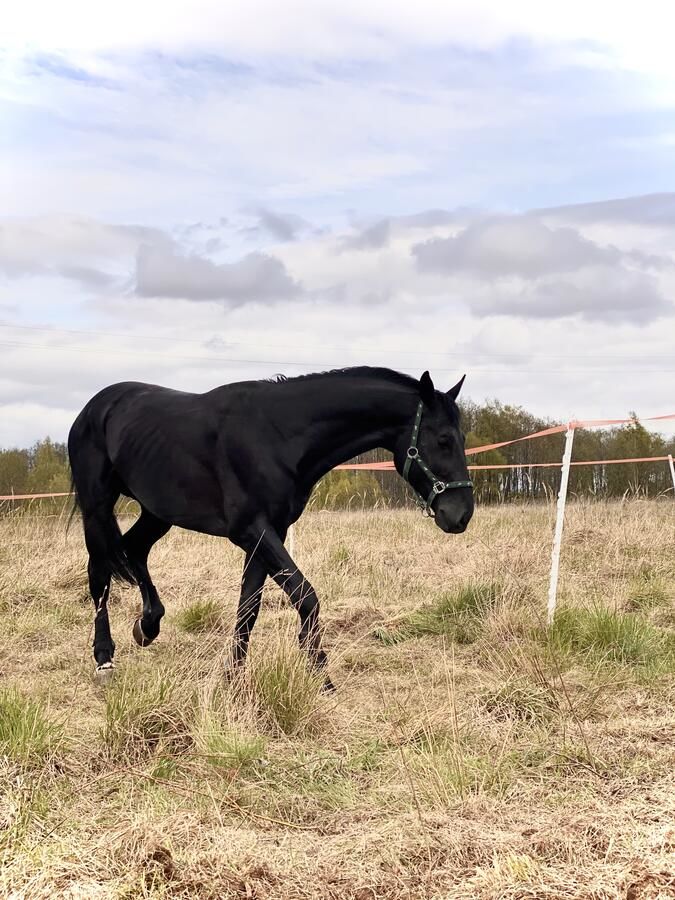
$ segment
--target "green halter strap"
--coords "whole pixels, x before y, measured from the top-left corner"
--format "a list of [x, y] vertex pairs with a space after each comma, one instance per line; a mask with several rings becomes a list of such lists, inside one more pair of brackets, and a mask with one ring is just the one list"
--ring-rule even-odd
[[424, 511], [431, 515], [432, 504], [436, 496], [449, 489], [473, 487], [471, 480], [464, 480], [445, 482], [437, 477], [421, 458], [417, 445], [423, 405], [421, 400], [418, 405], [409, 447], [407, 453], [402, 475], [410, 485], [409, 474], [413, 460], [417, 463], [432, 483], [432, 489], [426, 499], [415, 491], [419, 500], [419, 504]]

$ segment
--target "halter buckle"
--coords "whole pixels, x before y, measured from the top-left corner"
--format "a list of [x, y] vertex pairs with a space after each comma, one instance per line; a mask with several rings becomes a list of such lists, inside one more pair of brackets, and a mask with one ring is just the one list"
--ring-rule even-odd
[[435, 495], [443, 493], [446, 489], [446, 483], [439, 481], [435, 481], [433, 485], [433, 491]]

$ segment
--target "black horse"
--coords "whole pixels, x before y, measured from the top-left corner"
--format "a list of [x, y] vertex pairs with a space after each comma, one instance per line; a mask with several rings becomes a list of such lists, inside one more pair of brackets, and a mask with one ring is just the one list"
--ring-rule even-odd
[[[112, 577], [138, 585], [143, 599], [142, 616], [134, 623], [133, 634], [138, 644], [145, 647], [158, 636], [164, 609], [146, 566], [149, 550], [173, 525], [229, 539], [246, 552], [232, 654], [234, 667], [244, 662], [251, 632], [259, 612], [264, 581], [268, 575], [287, 593], [301, 620], [299, 640], [316, 667], [324, 667], [317, 595], [283, 546], [288, 527], [299, 518], [317, 481], [333, 467], [367, 450], [382, 446], [393, 453], [396, 468], [417, 492], [422, 505], [445, 533], [463, 533], [473, 513], [473, 494], [468, 475], [456, 399], [464, 379], [446, 393], [437, 392], [427, 371], [420, 380], [383, 368], [360, 367], [298, 377], [233, 383], [199, 395], [131, 381], [106, 387], [89, 401], [71, 427], [68, 444], [76, 501], [81, 510], [87, 549], [89, 584], [96, 611], [93, 648], [98, 673], [112, 668], [114, 645], [110, 631], [107, 604]], [[121, 534], [113, 509], [121, 494], [134, 499], [141, 505], [141, 515], [126, 533]]]

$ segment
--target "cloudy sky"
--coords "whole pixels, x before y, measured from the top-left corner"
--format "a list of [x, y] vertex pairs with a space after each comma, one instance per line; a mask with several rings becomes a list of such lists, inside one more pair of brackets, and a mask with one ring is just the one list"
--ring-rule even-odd
[[428, 367], [441, 388], [467, 373], [466, 394], [476, 400], [494, 397], [558, 419], [675, 412], [675, 56], [670, 45], [675, 19], [662, 2], [544, 4], [530, 0], [415, 0], [285, 0], [202, 0], [103, 4], [23, 0], [3, 12], [0, 59], [0, 446], [24, 445], [46, 434], [63, 440], [77, 411], [98, 388], [119, 380], [144, 380], [199, 391], [229, 381], [357, 364], [386, 365], [418, 375]]

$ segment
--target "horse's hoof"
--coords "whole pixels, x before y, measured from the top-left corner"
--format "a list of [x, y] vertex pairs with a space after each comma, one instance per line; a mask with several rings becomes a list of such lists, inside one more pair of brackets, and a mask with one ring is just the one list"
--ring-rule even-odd
[[99, 686], [104, 687], [110, 684], [114, 677], [114, 666], [112, 662], [108, 662], [97, 666], [94, 675], [96, 681]]
[[152, 639], [147, 638], [143, 632], [140, 618], [135, 620], [132, 631], [133, 636], [137, 644], [141, 647], [147, 647], [152, 643]]
[[236, 687], [244, 683], [245, 669], [244, 664], [238, 663], [231, 663], [224, 668], [224, 682], [229, 686]]
[[326, 677], [321, 689], [321, 692], [327, 694], [336, 692], [337, 689], [329, 677]]

